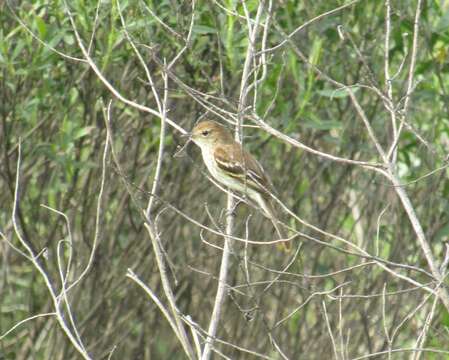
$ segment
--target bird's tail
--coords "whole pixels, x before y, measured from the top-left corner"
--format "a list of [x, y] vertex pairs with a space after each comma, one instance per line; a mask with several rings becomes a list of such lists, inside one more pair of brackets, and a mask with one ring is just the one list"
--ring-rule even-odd
[[[279, 239], [286, 239], [287, 237], [282, 230], [279, 224], [279, 221], [276, 215], [275, 209], [273, 207], [270, 201], [270, 199], [266, 199], [261, 196], [260, 199], [259, 204], [263, 211], [265, 216], [270, 219], [275, 229]], [[286, 252], [290, 252], [292, 247], [290, 241], [285, 241], [277, 244], [278, 249], [282, 250]]]

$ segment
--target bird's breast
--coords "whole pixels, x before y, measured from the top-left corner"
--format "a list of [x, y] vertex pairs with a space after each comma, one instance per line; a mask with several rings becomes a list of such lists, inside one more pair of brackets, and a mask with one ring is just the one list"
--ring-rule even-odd
[[240, 193], [244, 193], [254, 200], [257, 201], [259, 194], [258, 192], [252, 189], [246, 184], [242, 183], [242, 180], [231, 176], [220, 169], [216, 162], [212, 151], [206, 149], [202, 152], [203, 160], [205, 164], [213, 178], [221, 184], [230, 189], [236, 191]]
[[213, 151], [209, 151], [208, 149], [204, 149], [202, 152], [203, 160], [208, 170], [213, 177], [217, 180], [221, 182], [220, 175], [219, 171], [220, 171], [216, 163], [214, 158]]

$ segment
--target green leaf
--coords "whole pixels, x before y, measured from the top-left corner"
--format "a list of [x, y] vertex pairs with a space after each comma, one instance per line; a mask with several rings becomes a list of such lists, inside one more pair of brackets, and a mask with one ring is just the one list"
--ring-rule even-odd
[[43, 18], [37, 17], [36, 19], [36, 23], [41, 39], [45, 39], [47, 32], [47, 27], [46, 23], [41, 19]]
[[441, 322], [444, 326], [449, 328], [449, 313], [446, 309], [442, 307], [442, 311], [443, 313]]
[[340, 128], [342, 127], [341, 123], [337, 121], [309, 121], [302, 124], [305, 128], [309, 128], [317, 130], [328, 130]]
[[89, 135], [95, 128], [94, 126], [88, 126], [83, 128], [82, 128], [75, 131], [73, 139], [76, 140], [85, 136]]
[[[343, 98], [349, 96], [349, 92], [347, 88], [343, 88], [345, 89], [334, 89], [336, 90], [330, 89], [326, 89], [318, 91], [318, 94], [325, 97], [334, 98]], [[356, 87], [351, 87], [352, 92], [355, 93], [360, 88]]]
[[11, 57], [11, 61], [14, 61], [21, 53], [25, 45], [25, 42], [21, 41], [19, 42], [18, 42], [12, 53]]
[[295, 334], [297, 333], [301, 323], [301, 314], [299, 311], [292, 316], [288, 322], [289, 329], [290, 333]]
[[449, 240], [449, 223], [444, 226], [436, 233], [435, 237], [435, 241], [442, 242], [440, 241], [445, 241]]
[[75, 43], [75, 39], [73, 35], [69, 34], [65, 34], [63, 38], [64, 42], [68, 45], [73, 45]]
[[194, 33], [202, 35], [207, 34], [212, 34], [216, 33], [216, 29], [213, 28], [208, 26], [202, 25], [194, 25], [192, 30], [193, 32]]
[[313, 43], [311, 51], [309, 56], [309, 60], [311, 64], [316, 65], [319, 63], [321, 57], [323, 44], [323, 40], [317, 37]]
[[440, 19], [435, 29], [436, 32], [444, 32], [448, 31], [449, 27], [449, 11], [446, 11]]

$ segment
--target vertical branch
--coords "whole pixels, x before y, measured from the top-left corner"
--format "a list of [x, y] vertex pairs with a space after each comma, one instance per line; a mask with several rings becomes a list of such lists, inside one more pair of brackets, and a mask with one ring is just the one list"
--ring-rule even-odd
[[[417, 348], [424, 348], [430, 326], [434, 317], [437, 303], [438, 303], [438, 299], [436, 296], [432, 304], [430, 312], [426, 317], [425, 322], [423, 328], [418, 337], [416, 341], [415, 346]], [[414, 355], [412, 360], [418, 360], [421, 358], [422, 352], [423, 351], [417, 351]]]
[[[26, 250], [28, 256], [27, 257], [32, 263], [36, 270], [40, 273], [43, 278], [48, 291], [52, 300], [55, 311], [55, 315], [60, 326], [74, 347], [85, 360], [90, 360], [91, 358], [85, 349], [83, 344], [79, 342], [76, 335], [72, 331], [66, 323], [64, 317], [56, 292], [47, 273], [45, 271], [38, 259], [38, 255], [34, 254], [30, 246], [21, 235], [21, 232], [17, 223], [16, 218], [17, 209], [19, 204], [19, 185], [21, 161], [21, 144], [19, 139], [18, 152], [18, 156], [16, 172], [16, 177], [14, 193], [14, 199], [12, 215], [12, 219], [14, 231], [21, 244]], [[108, 148], [106, 144], [105, 149], [106, 154]]]
[[[393, 142], [397, 137], [397, 131], [398, 133], [397, 124], [396, 113], [394, 107], [393, 98], [393, 94], [392, 79], [390, 75], [390, 68], [389, 64], [390, 60], [389, 55], [390, 42], [391, 30], [391, 5], [390, 0], [385, 0], [386, 13], [385, 18], [385, 38], [384, 61], [384, 68], [385, 84], [388, 101], [386, 105], [387, 110], [389, 111], [392, 125], [393, 137]], [[392, 163], [395, 163], [397, 155], [397, 151], [394, 151], [390, 154]]]
[[245, 2], [243, 2], [243, 6], [245, 13], [247, 17], [248, 29], [248, 46], [247, 50], [241, 79], [239, 100], [238, 107], [238, 123], [235, 130], [235, 136], [237, 141], [243, 143], [242, 138], [242, 129], [244, 113], [246, 107], [247, 99], [248, 94], [251, 87], [249, 87], [248, 80], [251, 73], [251, 65], [254, 57], [255, 51], [255, 43], [259, 29], [260, 25], [260, 19], [265, 1], [261, 1], [258, 8], [254, 25], [251, 28], [251, 23], [248, 11], [247, 10]]
[[178, 333], [177, 334], [186, 355], [191, 359], [195, 358], [194, 352], [188, 338], [182, 321], [179, 315], [174, 294], [172, 290], [168, 276], [166, 264], [164, 260], [164, 256], [160, 239], [152, 219], [152, 211], [154, 204], [154, 197], [153, 195], [157, 193], [159, 187], [160, 177], [165, 146], [166, 115], [167, 111], [168, 87], [168, 75], [164, 70], [163, 74], [164, 86], [164, 94], [162, 104], [162, 111], [159, 149], [155, 174], [152, 186], [151, 194], [145, 214], [146, 221], [145, 226], [149, 234], [155, 255], [157, 264], [159, 271], [164, 292], [169, 303], [172, 315], [178, 329]]
[[324, 299], [322, 302], [323, 312], [326, 324], [327, 330], [328, 330], [332, 345], [334, 357], [337, 360], [339, 360], [338, 353], [338, 352], [335, 339], [331, 328], [328, 316], [327, 311], [326, 305]]
[[[45, 205], [41, 205], [41, 206], [62, 216], [66, 222], [68, 234], [68, 240], [59, 240], [57, 247], [57, 257], [58, 271], [60, 276], [61, 284], [61, 289], [60, 293], [58, 297], [58, 302], [62, 298], [66, 307], [66, 311], [68, 315], [75, 336], [79, 344], [85, 349], [82, 343], [81, 336], [80, 336], [76, 326], [74, 317], [71, 308], [66, 289], [67, 283], [69, 277], [72, 260], [73, 252], [73, 245], [70, 222], [68, 216], [62, 212]], [[65, 274], [64, 275], [62, 260], [61, 247], [67, 242], [68, 244], [68, 257]], [[105, 168], [106, 157], [107, 151], [106, 151], [103, 158], [103, 172]], [[101, 177], [104, 179], [104, 176]]]
[[177, 324], [174, 321], [170, 311], [166, 308], [162, 302], [156, 295], [145, 283], [141, 281], [135, 273], [129, 268], [126, 276], [138, 284], [150, 297], [156, 305], [167, 320], [173, 331], [180, 340], [180, 335]]
[[[408, 75], [407, 86], [403, 110], [404, 116], [405, 117], [407, 112], [410, 101], [412, 90], [414, 86], [414, 73], [415, 69], [418, 50], [419, 26], [422, 8], [423, 0], [418, 0], [416, 8], [415, 16], [414, 21], [414, 29], [412, 49], [409, 72]], [[400, 135], [400, 131], [405, 122], [401, 122], [400, 128], [398, 131], [398, 136]]]
[[144, 223], [151, 240], [162, 284], [164, 292], [169, 302], [171, 313], [178, 329], [177, 335], [185, 352], [189, 359], [194, 359], [195, 357], [194, 353], [186, 333], [183, 323], [176, 305], [175, 298], [169, 282], [167, 268], [164, 259], [164, 255], [160, 243], [160, 239], [153, 224]]
[[341, 360], [345, 360], [345, 349], [343, 333], [343, 324], [344, 320], [343, 315], [343, 308], [342, 304], [343, 298], [343, 288], [340, 288], [340, 292], [338, 300], [339, 304], [339, 323], [338, 330], [340, 341], [340, 346]]
[[[231, 251], [230, 238], [226, 236], [224, 244], [219, 276], [217, 291], [215, 299], [214, 306], [208, 330], [208, 334], [201, 359], [206, 360], [210, 359], [211, 353], [213, 346], [213, 340], [216, 335], [221, 316], [222, 308], [224, 303], [226, 288], [230, 255]], [[228, 211], [226, 227], [226, 235], [232, 235], [234, 223], [233, 217], [231, 213], [234, 206], [234, 200], [232, 195], [228, 195], [227, 202], [227, 211]]]
[[[390, 179], [394, 187], [397, 194], [400, 199], [414, 230], [421, 248], [431, 271], [432, 274], [441, 284], [444, 280], [437, 263], [434, 257], [430, 246], [418, 217], [409, 197], [395, 175], [390, 175]], [[446, 288], [441, 286], [435, 290], [448, 311], [449, 311], [449, 294]]]
[[387, 344], [388, 344], [388, 356], [389, 360], [391, 358], [392, 340], [389, 333], [387, 324], [386, 307], [386, 284], [385, 282], [383, 286], [382, 297], [382, 322], [385, 336]]
[[[387, 155], [380, 144], [368, 119], [360, 104], [351, 89], [348, 89], [349, 95], [354, 106], [357, 112], [361, 118], [370, 137], [384, 163], [387, 171], [383, 173], [391, 182], [406, 212], [413, 229], [417, 237], [419, 244], [428, 264], [433, 276], [437, 279], [438, 282], [442, 282], [443, 278], [441, 274], [437, 263], [433, 254], [429, 243], [427, 239], [420, 221], [408, 195], [395, 172], [394, 165], [389, 160]], [[414, 47], [412, 51], [412, 66], [413, 68], [416, 60], [417, 35], [418, 29], [420, 9], [421, 0], [419, 0], [415, 21], [415, 28]], [[443, 287], [438, 287], [436, 292], [449, 312], [449, 293], [447, 289]], [[413, 69], [409, 70], [409, 86], [411, 91], [413, 80]], [[404, 122], [402, 119], [395, 142], [399, 139], [402, 126]], [[408, 102], [403, 106], [406, 110]], [[389, 152], [391, 153], [393, 146]]]
[[99, 240], [100, 234], [100, 227], [102, 203], [103, 196], [106, 177], [106, 163], [109, 147], [109, 134], [108, 131], [106, 135], [105, 146], [102, 161], [102, 172], [100, 185], [100, 189], [97, 202], [95, 220], [95, 228], [94, 237], [92, 245], [92, 249], [86, 267], [80, 275], [71, 285], [67, 287], [66, 291], [68, 291], [82, 280], [87, 274], [90, 270], [92, 266], [96, 252]]
[[[196, 358], [177, 308], [174, 294], [169, 281], [166, 263], [164, 259], [163, 249], [159, 235], [154, 224], [152, 211], [155, 203], [155, 195], [159, 192], [162, 165], [165, 149], [165, 142], [167, 118], [168, 84], [167, 64], [164, 58], [164, 70], [162, 74], [164, 85], [164, 91], [162, 101], [157, 91], [150, 71], [142, 56], [135, 45], [127, 30], [125, 20], [121, 11], [119, 1], [117, 0], [117, 5], [123, 29], [127, 38], [139, 60], [144, 70], [154, 96], [158, 110], [161, 115], [161, 125], [159, 139], [159, 145], [155, 173], [151, 190], [151, 195], [145, 213], [146, 223], [144, 224], [150, 237], [153, 248], [165, 295], [169, 303], [172, 317], [173, 317], [171, 324], [175, 323], [176, 328], [174, 331], [180, 342], [187, 356], [192, 359]], [[192, 5], [192, 18], [189, 31], [189, 34], [184, 47], [175, 57], [171, 62], [169, 67], [174, 65], [177, 60], [189, 46], [193, 26], [195, 3], [193, 0]]]
[[410, 102], [411, 94], [413, 90], [414, 82], [414, 74], [418, 49], [419, 25], [421, 15], [422, 7], [422, 0], [418, 0], [414, 21], [414, 30], [411, 57], [406, 90], [404, 104], [401, 119], [401, 121], [394, 140], [389, 150], [388, 154], [391, 155], [395, 150], [398, 145], [399, 139], [404, 125]]
[[[167, 109], [168, 83], [168, 78], [166, 72], [163, 73], [164, 83], [164, 94], [162, 106], [162, 112], [161, 125], [159, 139], [159, 145], [157, 161], [156, 168], [151, 191], [151, 195], [157, 194], [159, 186], [162, 163], [165, 147], [166, 122], [165, 120]], [[149, 200], [147, 208], [145, 214], [148, 221], [151, 217], [151, 213], [154, 203], [154, 196], [151, 196]]]
[[[169, 283], [167, 268], [165, 264], [164, 257], [161, 246], [159, 245], [160, 239], [151, 219], [146, 217], [147, 221], [144, 224], [149, 234], [155, 253], [156, 260], [164, 292], [168, 300], [170, 307], [169, 311], [152, 293], [150, 289], [139, 283], [137, 276], [128, 268], [127, 276], [138, 283], [150, 296], [167, 319], [184, 350], [189, 359], [195, 358], [182, 323], [175, 301], [175, 297]], [[111, 130], [110, 113], [111, 102], [109, 103], [107, 115], [105, 117], [106, 128], [109, 134], [109, 139], [111, 147], [111, 153], [119, 174], [124, 178], [124, 174], [121, 167], [116, 153], [114, 149], [113, 138]], [[137, 202], [132, 192], [128, 183], [124, 180], [124, 184], [133, 202]], [[146, 212], [142, 210], [145, 217], [147, 213], [151, 214], [153, 203], [149, 201]], [[163, 157], [159, 151], [158, 158], [158, 164], [155, 166], [160, 168]], [[154, 185], [154, 180], [158, 179], [156, 175], [153, 181], [153, 188], [158, 189], [158, 185]], [[166, 101], [163, 101], [163, 108], [165, 108]], [[165, 147], [160, 145], [159, 150]], [[161, 128], [161, 133], [166, 134]], [[163, 137], [160, 141], [165, 141]], [[165, 82], [168, 78], [164, 77]], [[157, 169], [155, 174], [158, 174]], [[166, 86], [166, 91], [168, 91]]]
[[[234, 199], [232, 195], [228, 193], [227, 200], [226, 236], [224, 244], [219, 276], [217, 291], [214, 303], [214, 306], [208, 330], [208, 335], [202, 356], [202, 360], [209, 360], [211, 355], [211, 351], [213, 347], [213, 341], [216, 336], [217, 331], [225, 298], [226, 286], [228, 274], [229, 262], [231, 248], [229, 235], [232, 235], [234, 224], [234, 219], [232, 215], [234, 207]], [[242, 3], [247, 17], [248, 35], [248, 45], [241, 80], [241, 84], [238, 109], [238, 121], [235, 128], [235, 137], [237, 141], [241, 142], [242, 136], [241, 130], [244, 112], [246, 106], [248, 91], [248, 79], [251, 72], [251, 66], [254, 55], [254, 48], [259, 26], [260, 19], [265, 1], [261, 1], [258, 8], [255, 23], [252, 27], [249, 15], [247, 11], [245, 2]]]

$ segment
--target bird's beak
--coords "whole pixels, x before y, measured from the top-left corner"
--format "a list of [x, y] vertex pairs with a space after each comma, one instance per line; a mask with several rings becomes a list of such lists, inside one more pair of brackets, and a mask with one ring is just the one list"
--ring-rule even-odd
[[174, 157], [179, 157], [183, 156], [181, 154], [183, 151], [189, 144], [192, 140], [192, 133], [188, 132], [190, 133], [181, 134], [180, 137], [186, 140], [183, 146], [178, 146], [178, 149], [174, 155]]

